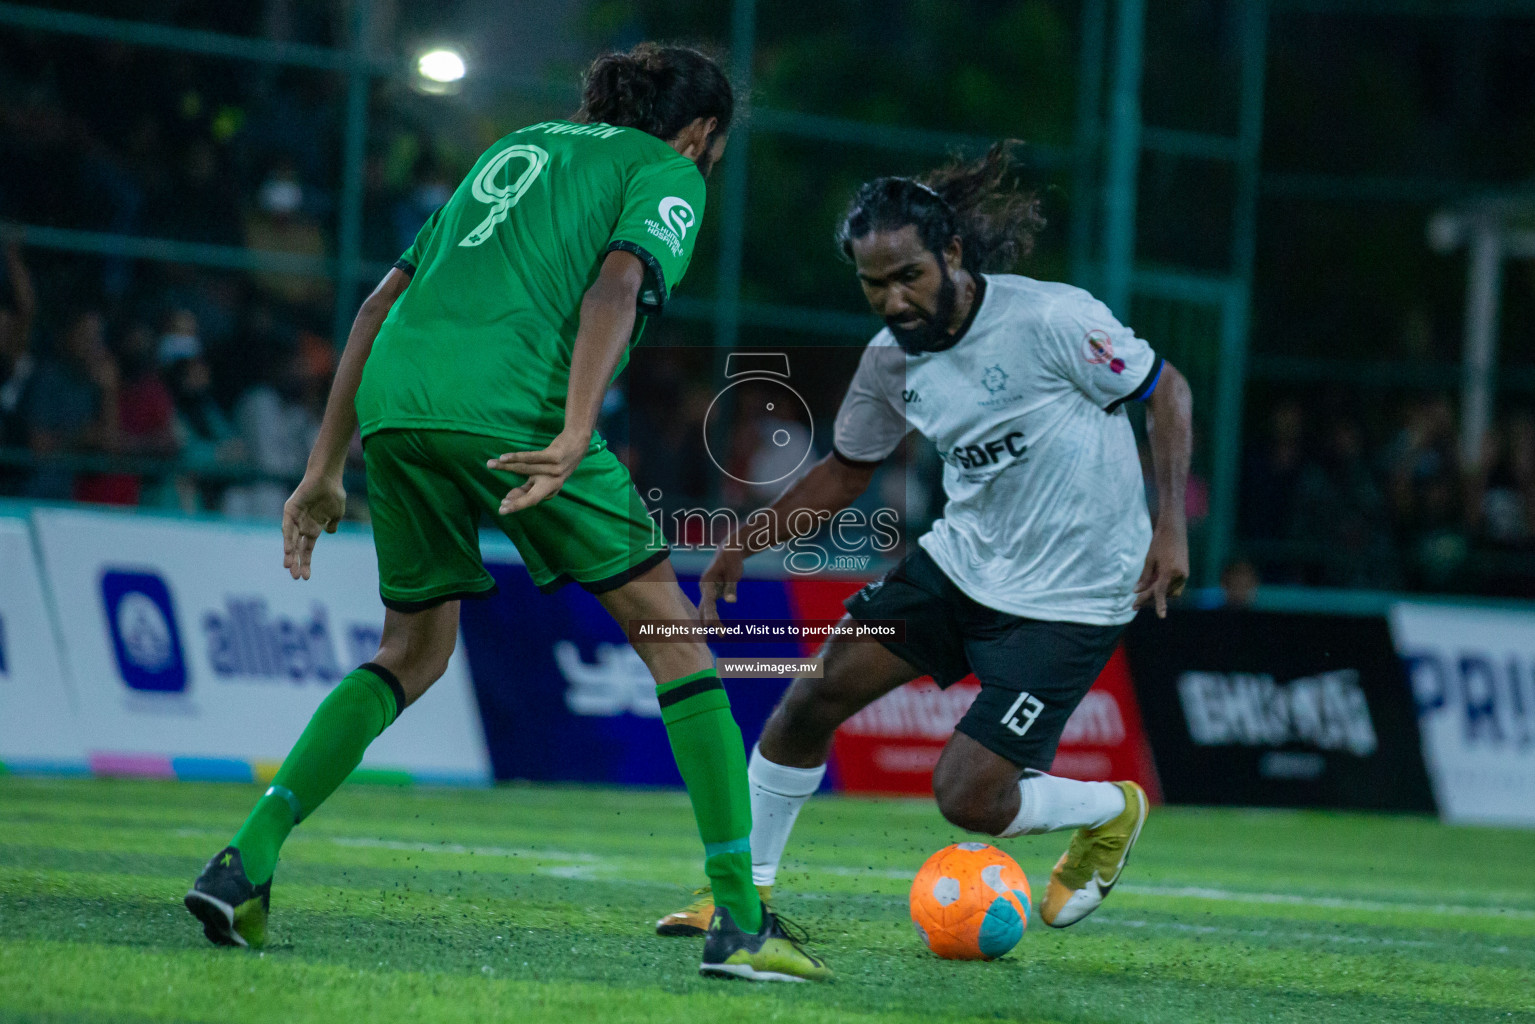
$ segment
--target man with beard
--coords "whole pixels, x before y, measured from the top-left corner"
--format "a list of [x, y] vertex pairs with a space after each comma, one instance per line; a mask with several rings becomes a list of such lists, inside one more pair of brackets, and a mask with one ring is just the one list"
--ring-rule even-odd
[[[896, 569], [847, 600], [844, 621], [905, 620], [904, 639], [874, 644], [833, 639], [823, 648], [824, 678], [796, 678], [768, 721], [750, 760], [754, 881], [767, 895], [798, 811], [822, 780], [833, 733], [843, 721], [888, 691], [925, 674], [943, 688], [974, 672], [982, 687], [936, 764], [932, 786], [942, 815], [959, 828], [1001, 837], [1074, 829], [1073, 840], [1053, 871], [1039, 914], [1049, 926], [1066, 927], [1094, 911], [1117, 881], [1147, 815], [1147, 796], [1132, 782], [1082, 782], [1048, 775], [1065, 722], [1096, 679], [1135, 612], [1149, 603], [1160, 617], [1189, 574], [1184, 499], [1191, 444], [1191, 398], [1186, 380], [1092, 296], [1079, 288], [1001, 273], [1027, 253], [1042, 222], [1036, 196], [1019, 190], [1008, 144], [976, 161], [952, 165], [921, 178], [880, 178], [861, 187], [837, 234], [842, 253], [854, 266], [867, 299], [887, 325], [868, 345], [836, 419], [833, 452], [774, 501], [773, 524], [824, 520], [852, 503], [911, 429], [936, 443], [944, 463], [945, 513]], [[791, 538], [785, 527], [726, 538], [702, 578], [704, 621], [716, 619], [716, 598], [732, 603], [746, 556]], [[1146, 402], [1159, 499], [1155, 529], [1148, 515], [1136, 443], [1124, 405]], [[710, 893], [656, 923], [661, 934], [693, 934], [708, 922]]]

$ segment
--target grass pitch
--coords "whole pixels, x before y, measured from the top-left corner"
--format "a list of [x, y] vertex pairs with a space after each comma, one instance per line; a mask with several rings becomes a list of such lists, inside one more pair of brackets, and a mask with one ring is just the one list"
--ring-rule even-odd
[[[651, 921], [680, 904], [699, 879], [699, 842], [682, 793], [534, 787], [447, 791], [346, 787], [289, 840], [273, 886], [272, 944], [262, 955], [210, 947], [179, 899], [205, 860], [224, 844], [258, 794], [252, 786], [0, 778], [0, 1019], [8, 1021], [462, 1022], [617, 1021], [1074, 1021], [1152, 1022], [1535, 1021], [1535, 833], [1445, 827], [1423, 818], [1162, 808], [1153, 812], [1125, 880], [1096, 915], [1059, 933], [1033, 921], [1018, 949], [994, 964], [940, 962], [923, 949], [906, 916], [907, 880], [930, 851], [962, 837], [942, 822], [931, 802], [820, 798], [807, 805], [780, 878], [778, 908], [805, 925], [840, 977], [832, 986], [756, 985], [703, 980], [696, 974], [701, 941], [654, 937]], [[1023, 866], [1038, 896], [1065, 835], [1002, 842]]]

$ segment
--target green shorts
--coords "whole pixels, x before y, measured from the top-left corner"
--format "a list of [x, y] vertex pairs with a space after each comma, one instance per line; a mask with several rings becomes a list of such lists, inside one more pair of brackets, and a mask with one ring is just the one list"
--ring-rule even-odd
[[364, 439], [368, 491], [383, 603], [389, 608], [407, 612], [423, 611], [449, 600], [489, 596], [496, 585], [484, 566], [479, 547], [479, 525], [486, 514], [517, 547], [534, 583], [547, 593], [575, 581], [595, 594], [614, 589], [666, 559], [668, 552], [657, 525], [649, 516], [627, 470], [606, 446], [593, 448], [555, 497], [506, 517], [497, 512], [505, 493], [525, 482], [519, 474], [486, 469], [486, 460], [530, 446], [453, 430], [379, 430]]

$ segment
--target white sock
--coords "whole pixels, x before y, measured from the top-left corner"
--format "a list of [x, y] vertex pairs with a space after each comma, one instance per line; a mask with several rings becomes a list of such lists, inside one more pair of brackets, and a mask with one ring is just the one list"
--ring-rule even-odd
[[798, 813], [805, 802], [818, 789], [827, 769], [825, 765], [809, 769], [780, 765], [768, 760], [755, 745], [749, 758], [748, 775], [753, 826], [750, 838], [754, 884], [761, 886], [774, 884], [778, 867]]
[[1014, 820], [999, 836], [1007, 837], [1102, 825], [1122, 813], [1126, 805], [1123, 790], [1110, 782], [1083, 782], [1040, 773], [1026, 776], [1019, 781], [1020, 809]]

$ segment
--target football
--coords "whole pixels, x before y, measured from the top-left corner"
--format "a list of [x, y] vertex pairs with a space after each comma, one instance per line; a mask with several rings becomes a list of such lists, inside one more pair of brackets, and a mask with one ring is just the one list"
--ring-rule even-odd
[[1020, 940], [1027, 925], [1031, 907], [1031, 892], [1024, 872], [1010, 856], [987, 843], [965, 842], [947, 846], [930, 856], [916, 875], [910, 894], [910, 914], [916, 930], [930, 950], [940, 958], [962, 960], [993, 960], [1010, 951]]

